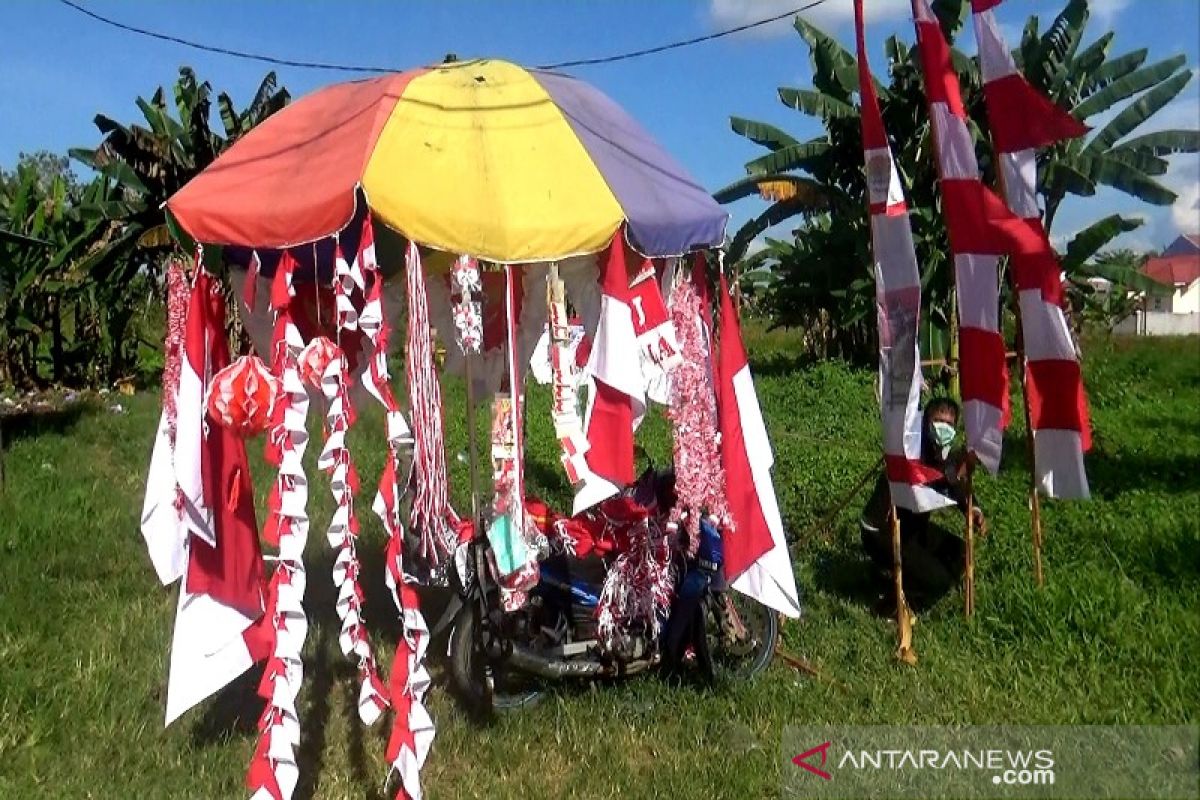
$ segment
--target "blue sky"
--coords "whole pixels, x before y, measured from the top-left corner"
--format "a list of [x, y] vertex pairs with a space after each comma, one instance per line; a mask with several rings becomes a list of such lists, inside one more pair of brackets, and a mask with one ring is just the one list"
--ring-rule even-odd
[[[306, 2], [278, 0], [183, 2], [132, 0], [79, 0], [97, 12], [139, 26], [194, 40], [294, 59], [406, 67], [440, 61], [445, 54], [503, 57], [527, 64], [541, 64], [631, 50], [704, 34], [800, 6], [800, 0], [512, 0], [508, 2]], [[187, 64], [242, 106], [269, 66], [193, 50], [108, 28], [53, 0], [4, 0], [0, 5], [0, 166], [12, 167], [19, 152], [96, 144], [98, 135], [90, 120], [98, 111], [130, 123], [140, 117], [133, 100], [173, 81], [178, 66]], [[777, 102], [775, 87], [810, 83], [806, 49], [786, 21], [749, 33], [632, 61], [570, 70], [608, 93], [660, 140], [707, 188], [716, 189], [742, 174], [742, 164], [760, 150], [729, 130], [730, 114], [772, 122], [802, 137], [818, 133], [811, 122]], [[1148, 46], [1152, 61], [1183, 51], [1193, 72], [1200, 61], [1200, 4], [1194, 0], [1093, 0], [1092, 33], [1116, 29], [1115, 54]], [[1182, 228], [1200, 228], [1200, 156], [1179, 156], [1165, 180], [1184, 199], [1173, 209], [1144, 206], [1110, 191], [1063, 207], [1053, 233], [1058, 243], [1089, 222], [1112, 211], [1144, 215], [1147, 224], [1122, 242], [1141, 249], [1161, 248]], [[892, 32], [911, 42], [908, 0], [868, 0], [870, 52], [875, 66], [884, 64], [881, 43]], [[1147, 128], [1200, 127], [1200, 80], [1194, 80]], [[999, 15], [1012, 44], [1030, 12], [1052, 18], [1062, 0], [1006, 0]], [[829, 0], [810, 17], [846, 43], [852, 42], [851, 0]], [[276, 70], [294, 96], [352, 76], [287, 67]], [[736, 225], [763, 205], [750, 198], [733, 207]], [[974, 52], [969, 32], [959, 46]]]

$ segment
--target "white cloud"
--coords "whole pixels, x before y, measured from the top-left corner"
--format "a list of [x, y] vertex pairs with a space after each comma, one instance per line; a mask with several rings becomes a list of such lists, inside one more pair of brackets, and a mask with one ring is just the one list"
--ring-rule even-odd
[[[799, 0], [709, 0], [709, 15], [714, 26], [722, 29], [743, 25], [784, 13], [802, 4]], [[853, 20], [853, 3], [849, 0], [828, 0], [820, 5], [805, 12], [802, 16], [818, 27], [831, 28]], [[867, 22], [906, 17], [911, 11], [911, 0], [873, 0], [865, 6]], [[790, 16], [773, 23], [754, 29], [748, 33], [760, 36], [780, 36], [791, 30], [792, 20]]]
[[1200, 234], [1200, 179], [1178, 192], [1179, 197], [1171, 209], [1172, 220], [1179, 233]]
[[1130, 0], [1090, 0], [1089, 7], [1091, 14], [1095, 17], [1097, 21], [1103, 25], [1111, 25], [1115, 20], [1130, 4]]

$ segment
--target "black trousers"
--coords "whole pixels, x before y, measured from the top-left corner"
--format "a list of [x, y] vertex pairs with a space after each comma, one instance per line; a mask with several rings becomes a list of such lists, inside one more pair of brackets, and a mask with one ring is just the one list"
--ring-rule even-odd
[[[932, 524], [928, 513], [923, 514], [897, 509], [900, 522], [902, 574], [905, 593], [909, 600], [933, 601], [954, 588], [962, 577], [965, 565], [965, 545], [962, 539], [939, 526]], [[882, 530], [864, 522], [859, 525], [863, 549], [877, 569], [877, 577], [890, 587], [893, 565], [891, 530], [886, 524]]]

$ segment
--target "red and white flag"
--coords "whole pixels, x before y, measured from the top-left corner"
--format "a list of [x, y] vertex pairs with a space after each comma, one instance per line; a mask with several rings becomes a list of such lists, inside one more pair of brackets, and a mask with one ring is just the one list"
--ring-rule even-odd
[[921, 297], [920, 276], [903, 189], [887, 138], [865, 48], [863, 0], [854, 0], [861, 109], [861, 121], [873, 247], [880, 354], [881, 408], [885, 465], [892, 501], [897, 506], [921, 513], [952, 505], [953, 500], [925, 485], [942, 477], [941, 472], [921, 463], [922, 418], [919, 403], [922, 380], [918, 339]]
[[169, 723], [243, 673], [256, 660], [245, 637], [262, 613], [262, 565], [255, 522], [252, 489], [244, 444], [232, 431], [205, 420], [205, 396], [211, 376], [230, 361], [224, 338], [223, 299], [209, 275], [201, 269], [192, 288], [188, 310], [180, 379], [176, 397], [177, 435], [172, 464], [163, 463], [159, 442], [151, 462], [152, 485], [178, 484], [183, 507], [177, 513], [178, 534], [172, 541], [176, 551], [151, 553], [164, 583], [182, 577], [171, 652], [165, 723]]
[[618, 231], [599, 267], [601, 309], [586, 368], [592, 380], [585, 426], [589, 447], [586, 454], [587, 470], [574, 502], [575, 514], [616, 494], [622, 487], [634, 481], [634, 431], [645, 411], [644, 380], [638, 354], [638, 342], [630, 302], [629, 278], [625, 260], [623, 233]]
[[1083, 455], [1091, 447], [1088, 409], [1077, 354], [1062, 307], [1063, 291], [1060, 266], [1049, 244], [1037, 202], [1037, 148], [1085, 135], [1088, 128], [1031, 86], [1018, 71], [993, 12], [1002, 0], [972, 0], [986, 106], [1003, 188], [1009, 209], [1046, 243], [1045, 253], [1019, 253], [1011, 259], [1012, 275], [1019, 299], [1025, 356], [1026, 381], [1034, 444], [1034, 468], [1038, 487], [1051, 498], [1076, 499], [1090, 497]]
[[723, 540], [726, 575], [734, 589], [790, 617], [799, 617], [800, 609], [796, 585], [770, 472], [773, 462], [773, 455], [753, 383], [740, 331], [740, 327], [723, 274], [721, 280], [720, 338], [717, 370], [719, 419], [722, 463], [726, 474], [728, 506], [734, 524]]

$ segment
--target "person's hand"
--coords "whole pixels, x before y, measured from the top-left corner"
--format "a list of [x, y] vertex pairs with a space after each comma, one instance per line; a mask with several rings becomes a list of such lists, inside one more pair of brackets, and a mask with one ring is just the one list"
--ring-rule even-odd
[[975, 451], [968, 451], [965, 457], [959, 460], [956, 472], [956, 480], [961, 483], [972, 474], [978, 462], [978, 457]]
[[976, 533], [981, 537], [987, 536], [987, 522], [981, 509], [976, 506], [973, 510], [973, 520]]

